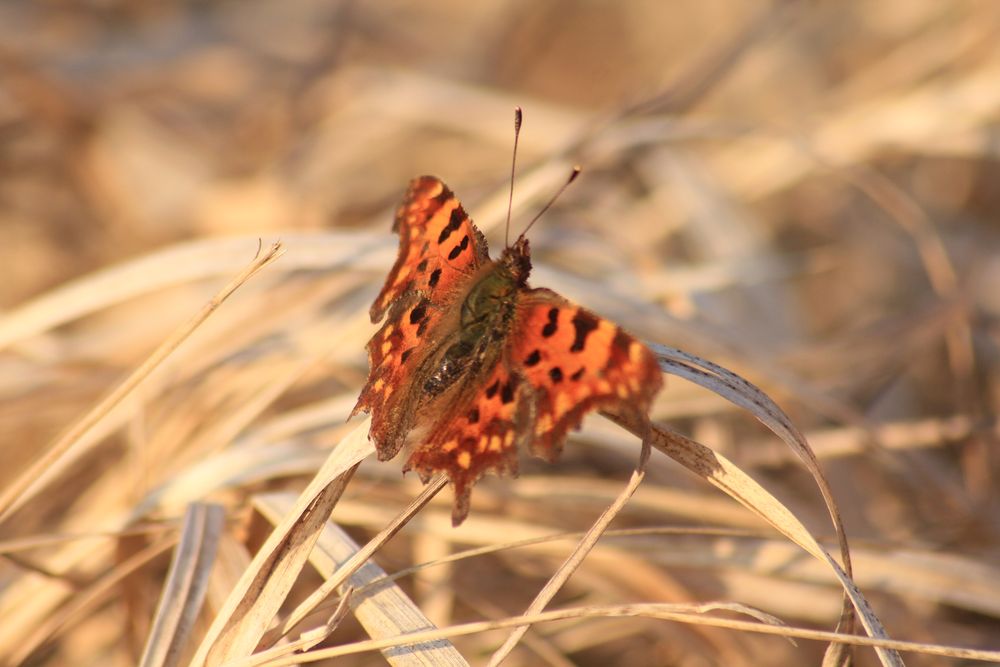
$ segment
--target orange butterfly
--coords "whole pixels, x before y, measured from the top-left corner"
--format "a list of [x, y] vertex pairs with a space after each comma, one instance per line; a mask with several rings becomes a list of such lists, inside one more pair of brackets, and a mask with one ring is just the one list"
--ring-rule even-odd
[[663, 381], [656, 359], [649, 349], [612, 322], [599, 317], [547, 289], [527, 286], [531, 266], [528, 242], [523, 234], [494, 261], [489, 256], [486, 241], [451, 190], [435, 176], [414, 178], [396, 215], [393, 228], [401, 237], [398, 257], [369, 313], [374, 324], [388, 314], [384, 324], [367, 345], [371, 373], [352, 414], [371, 412], [370, 434], [380, 460], [392, 459], [405, 444], [414, 448], [403, 470], [415, 469], [425, 483], [438, 471], [447, 472], [454, 487], [453, 525], [459, 525], [468, 514], [471, 487], [486, 471], [517, 474], [517, 449], [521, 446], [552, 462], [559, 455], [568, 430], [578, 427], [587, 410], [609, 408], [626, 413], [645, 413]]

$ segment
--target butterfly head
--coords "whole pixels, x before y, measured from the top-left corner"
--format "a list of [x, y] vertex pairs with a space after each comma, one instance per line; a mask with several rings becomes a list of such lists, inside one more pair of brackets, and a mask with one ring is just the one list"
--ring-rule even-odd
[[509, 274], [516, 285], [521, 286], [526, 284], [531, 267], [529, 244], [527, 238], [522, 234], [513, 244], [504, 249], [498, 262], [500, 270]]

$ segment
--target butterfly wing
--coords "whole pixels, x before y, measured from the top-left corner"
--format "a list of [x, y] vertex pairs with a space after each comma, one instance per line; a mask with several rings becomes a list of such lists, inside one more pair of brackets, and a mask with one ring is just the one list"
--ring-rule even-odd
[[471, 490], [476, 481], [487, 472], [517, 475], [517, 434], [530, 430], [530, 407], [520, 390], [520, 379], [510, 371], [505, 363], [499, 363], [479, 386], [439, 421], [438, 427], [414, 449], [403, 471], [416, 470], [426, 483], [436, 472], [447, 472], [454, 488], [455, 501], [452, 517], [453, 525], [459, 525], [468, 514]]
[[568, 431], [579, 426], [584, 414], [592, 409], [607, 409], [629, 414], [646, 414], [653, 398], [663, 385], [662, 374], [655, 356], [648, 348], [613, 322], [600, 317], [546, 289], [528, 290], [519, 302], [517, 324], [511, 336], [510, 347], [511, 364], [523, 379], [523, 391], [530, 394], [533, 418], [530, 440], [533, 453], [550, 461], [558, 457]]
[[433, 351], [432, 341], [442, 338], [442, 319], [452, 310], [462, 287], [483, 263], [489, 261], [486, 242], [450, 189], [436, 177], [424, 176], [413, 180], [396, 214], [393, 229], [401, 236], [397, 259], [370, 311], [373, 323], [386, 316], [384, 324], [368, 343], [369, 378], [351, 415], [364, 411], [372, 414], [370, 434], [381, 460], [392, 458], [399, 451], [416, 418], [417, 406], [421, 398], [416, 376], [421, 360]]
[[473, 223], [452, 191], [441, 180], [431, 176], [422, 176], [412, 180], [402, 203], [396, 212], [393, 229], [401, 238], [396, 261], [370, 311], [372, 322], [378, 322], [393, 303], [402, 297], [415, 291], [428, 295], [447, 292], [449, 288], [469, 275], [489, 258], [485, 239]]
[[580, 425], [584, 413], [594, 409], [611, 409], [623, 412], [645, 413], [663, 382], [656, 358], [647, 347], [612, 323], [544, 289], [532, 289], [520, 294], [515, 320], [507, 335], [504, 355], [486, 381], [469, 394], [469, 399], [456, 404], [451, 414], [440, 420], [440, 425], [412, 454], [406, 469], [416, 469], [425, 480], [438, 471], [447, 472], [455, 488], [454, 525], [460, 524], [468, 513], [470, 492], [475, 483], [485, 472], [517, 473], [517, 448], [527, 446], [534, 454], [552, 461], [558, 456], [568, 431]]

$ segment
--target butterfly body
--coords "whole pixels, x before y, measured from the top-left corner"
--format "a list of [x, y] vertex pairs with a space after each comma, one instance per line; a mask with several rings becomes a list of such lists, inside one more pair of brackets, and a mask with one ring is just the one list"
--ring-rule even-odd
[[481, 369], [490, 367], [497, 363], [502, 349], [499, 344], [505, 339], [515, 317], [518, 292], [525, 285], [527, 272], [515, 272], [508, 261], [490, 261], [470, 280], [468, 292], [457, 295], [455, 300], [460, 302], [458, 323], [455, 329], [454, 342], [450, 342], [423, 385], [424, 390], [428, 396], [436, 396], [463, 376], [473, 384]]
[[435, 472], [446, 471], [454, 485], [456, 500], [452, 521], [457, 525], [467, 516], [471, 486], [487, 471], [517, 474], [517, 449], [523, 447], [550, 461], [557, 457], [568, 429], [578, 426], [584, 413], [594, 408], [645, 411], [663, 382], [653, 353], [619, 327], [571, 303], [550, 290], [529, 288], [530, 254], [527, 239], [520, 238], [494, 261], [489, 257], [486, 242], [451, 191], [438, 179], [427, 176], [414, 179], [397, 214], [394, 228], [400, 235], [400, 254], [371, 310], [372, 321], [386, 320], [368, 344], [370, 375], [354, 411], [372, 413], [371, 436], [381, 461], [394, 457], [405, 445], [413, 450], [404, 470], [415, 469], [425, 481]]

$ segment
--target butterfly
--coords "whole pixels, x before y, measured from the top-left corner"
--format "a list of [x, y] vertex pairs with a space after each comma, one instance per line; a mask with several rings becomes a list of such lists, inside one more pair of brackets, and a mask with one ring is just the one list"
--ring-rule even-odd
[[412, 450], [403, 471], [416, 470], [425, 484], [437, 472], [446, 472], [454, 489], [453, 525], [458, 526], [469, 513], [471, 487], [487, 472], [517, 475], [517, 450], [526, 450], [552, 462], [558, 457], [569, 429], [578, 427], [586, 411], [608, 408], [623, 413], [645, 413], [663, 381], [657, 360], [647, 347], [617, 326], [547, 289], [530, 287], [527, 282], [531, 266], [528, 240], [522, 235], [495, 260], [490, 258], [486, 240], [450, 189], [435, 176], [422, 176], [412, 180], [392, 225], [400, 238], [398, 257], [370, 311], [372, 323], [386, 320], [367, 345], [370, 373], [351, 416], [363, 411], [371, 414], [370, 437], [381, 461], [393, 459], [405, 445]]

